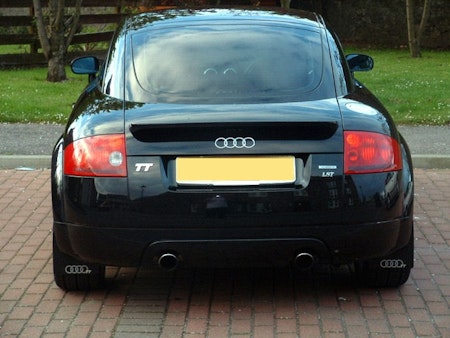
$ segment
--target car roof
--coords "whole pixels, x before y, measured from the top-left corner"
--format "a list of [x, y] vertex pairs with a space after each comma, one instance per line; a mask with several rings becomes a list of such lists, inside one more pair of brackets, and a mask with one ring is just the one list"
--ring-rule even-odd
[[169, 25], [182, 25], [207, 23], [209, 24], [231, 22], [236, 23], [246, 21], [246, 23], [253, 22], [282, 23], [282, 24], [320, 28], [325, 26], [324, 22], [321, 16], [315, 13], [311, 12], [296, 10], [282, 10], [277, 8], [269, 9], [264, 9], [253, 7], [247, 8], [220, 8], [186, 9], [169, 9], [147, 12], [128, 17], [125, 25], [125, 29], [132, 30], [140, 30], [148, 28]]

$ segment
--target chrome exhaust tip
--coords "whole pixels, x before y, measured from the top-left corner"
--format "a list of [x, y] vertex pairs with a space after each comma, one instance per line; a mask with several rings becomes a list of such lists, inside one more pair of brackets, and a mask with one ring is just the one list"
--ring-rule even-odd
[[294, 260], [295, 265], [298, 269], [303, 270], [308, 270], [312, 268], [315, 262], [315, 257], [311, 254], [306, 252], [302, 252], [297, 255]]
[[163, 269], [167, 271], [171, 271], [175, 269], [178, 265], [179, 261], [178, 256], [172, 253], [165, 253], [160, 256], [158, 260], [158, 265]]

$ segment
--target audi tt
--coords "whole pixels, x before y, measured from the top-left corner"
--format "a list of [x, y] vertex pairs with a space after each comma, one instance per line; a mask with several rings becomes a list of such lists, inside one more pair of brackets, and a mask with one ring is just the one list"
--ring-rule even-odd
[[305, 270], [318, 265], [349, 266], [354, 279], [375, 287], [396, 287], [406, 282], [413, 266], [413, 169], [408, 146], [385, 107], [355, 76], [355, 72], [372, 70], [375, 60], [364, 54], [345, 54], [335, 34], [318, 13], [254, 9], [169, 9], [130, 16], [119, 26], [104, 61], [88, 56], [76, 59], [70, 64], [74, 73], [88, 75], [90, 81], [75, 104], [63, 133], [55, 145], [52, 158], [53, 246], [53, 265], [56, 284], [65, 290], [85, 290], [104, 286], [106, 266], [148, 267], [157, 266], [169, 271], [180, 267], [285, 266]]

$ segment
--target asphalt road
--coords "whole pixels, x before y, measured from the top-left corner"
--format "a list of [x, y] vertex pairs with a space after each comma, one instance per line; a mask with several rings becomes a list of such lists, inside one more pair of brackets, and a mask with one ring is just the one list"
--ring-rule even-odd
[[[54, 144], [63, 131], [64, 126], [55, 124], [0, 124], [0, 155], [50, 155]], [[450, 126], [400, 126], [399, 128], [409, 145], [413, 154], [425, 154], [450, 155]]]
[[62, 133], [64, 128], [62, 125], [54, 124], [4, 124], [0, 124], [0, 155], [51, 155], [52, 149], [58, 138]]
[[[49, 166], [49, 157], [55, 143], [63, 131], [64, 126], [55, 124], [6, 124], [0, 124], [0, 168], [5, 169], [11, 169], [19, 167], [27, 167], [40, 168]], [[400, 131], [407, 141], [410, 147], [416, 167], [427, 168], [450, 168], [450, 126], [399, 126]]]

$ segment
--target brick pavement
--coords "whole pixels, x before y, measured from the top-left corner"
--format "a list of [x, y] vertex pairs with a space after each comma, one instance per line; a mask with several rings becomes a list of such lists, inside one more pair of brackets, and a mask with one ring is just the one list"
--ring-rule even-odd
[[375, 289], [359, 287], [352, 280], [351, 275], [345, 268], [329, 270], [320, 267], [311, 273], [294, 272], [287, 269], [182, 269], [169, 273], [154, 269], [108, 268], [107, 273], [113, 282], [105, 291], [65, 293], [53, 284], [51, 257], [51, 230], [52, 224], [49, 171], [0, 171], [0, 337], [7, 337], [206, 337], [409, 337], [450, 337], [450, 170], [427, 170], [419, 169], [415, 171], [416, 265], [408, 282], [399, 289]]

